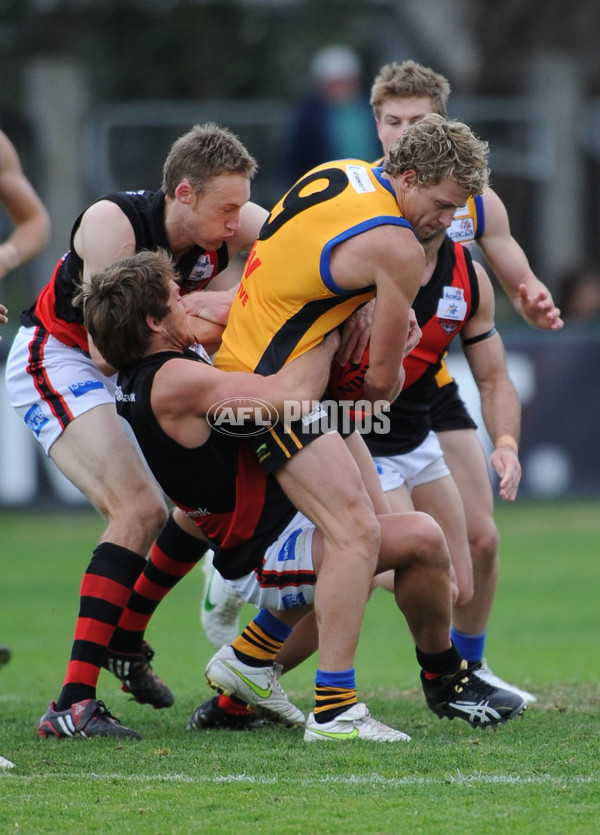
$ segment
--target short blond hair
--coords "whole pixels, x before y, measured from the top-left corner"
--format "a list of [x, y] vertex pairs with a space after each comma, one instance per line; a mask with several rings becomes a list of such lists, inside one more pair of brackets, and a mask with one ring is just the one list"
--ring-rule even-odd
[[447, 79], [430, 68], [419, 64], [411, 60], [407, 60], [402, 63], [394, 62], [382, 66], [374, 80], [371, 90], [370, 102], [377, 120], [379, 120], [383, 104], [390, 98], [430, 98], [433, 112], [447, 118], [447, 101], [451, 91], [450, 85]]
[[226, 128], [222, 128], [213, 123], [207, 123], [203, 125], [195, 125], [189, 131], [174, 142], [164, 164], [162, 188], [166, 195], [174, 198], [175, 190], [183, 179], [187, 179], [196, 194], [201, 194], [211, 180], [222, 174], [240, 174], [252, 181], [257, 169], [257, 163], [236, 135]]
[[458, 121], [449, 121], [436, 114], [429, 114], [421, 120], [409, 126], [396, 141], [391, 148], [385, 161], [383, 171], [391, 177], [396, 177], [409, 170], [416, 173], [418, 184], [423, 187], [439, 184], [444, 179], [454, 180], [472, 196], [480, 195], [488, 184], [489, 171], [488, 164], [489, 144], [476, 137], [468, 126]]

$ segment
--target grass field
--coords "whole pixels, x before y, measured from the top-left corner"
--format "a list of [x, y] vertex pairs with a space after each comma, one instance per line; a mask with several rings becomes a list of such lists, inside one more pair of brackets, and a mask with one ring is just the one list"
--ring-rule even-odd
[[[202, 674], [212, 650], [201, 633], [197, 613], [203, 575], [197, 569], [165, 600], [147, 635], [157, 652], [154, 666], [177, 696], [173, 709], [158, 712], [130, 701], [107, 672], [101, 674], [99, 695], [123, 722], [143, 734], [142, 742], [119, 743], [109, 740], [37, 740], [36, 725], [49, 700], [58, 696], [70, 648], [80, 578], [103, 524], [92, 513], [0, 513], [2, 568], [0, 600], [0, 642], [12, 645], [13, 659], [0, 673], [0, 754], [17, 763], [13, 770], [0, 770], [0, 833], [196, 833], [345, 833], [557, 833], [592, 833], [600, 830], [600, 672], [598, 594], [600, 587], [600, 502], [518, 505], [496, 509], [502, 538], [501, 583], [488, 638], [487, 658], [497, 674], [536, 692], [539, 701], [519, 720], [490, 733], [471, 730], [465, 723], [440, 721], [428, 711], [418, 687], [417, 665], [406, 627], [394, 609], [391, 596], [379, 591], [369, 605], [357, 658], [359, 696], [378, 718], [411, 734], [411, 743], [305, 744], [301, 732], [275, 727], [253, 732], [187, 732], [184, 727], [193, 709], [210, 694]], [[314, 661], [309, 661], [282, 680], [294, 701], [307, 712], [311, 708]]]

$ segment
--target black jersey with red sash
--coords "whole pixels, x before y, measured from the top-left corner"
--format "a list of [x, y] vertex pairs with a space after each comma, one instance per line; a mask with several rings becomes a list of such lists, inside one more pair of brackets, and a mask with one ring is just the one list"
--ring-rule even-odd
[[[71, 233], [69, 250], [60, 260], [49, 283], [43, 288], [35, 303], [21, 314], [21, 323], [26, 326], [40, 326], [66, 345], [76, 346], [87, 352], [87, 333], [84, 327], [81, 306], [72, 305], [73, 296], [80, 289], [84, 263], [74, 250], [74, 237], [80, 225], [82, 217], [89, 205], [75, 221]], [[110, 193], [100, 198], [116, 203], [129, 220], [134, 231], [136, 251], [163, 249], [170, 252], [164, 221], [165, 194], [160, 190], [155, 192], [150, 191], [118, 192]], [[224, 242], [217, 252], [208, 252], [198, 246], [193, 247], [176, 262], [175, 269], [180, 278], [182, 294], [204, 288], [215, 275], [228, 266], [228, 247]]]
[[413, 306], [422, 334], [420, 342], [403, 362], [406, 376], [402, 392], [391, 405], [389, 414], [390, 432], [378, 434], [374, 432], [363, 435], [372, 454], [380, 456], [404, 454], [411, 451], [423, 442], [431, 428], [430, 411], [430, 399], [435, 387], [435, 376], [450, 344], [479, 306], [479, 285], [470, 253], [465, 247], [445, 237], [438, 254], [435, 268], [428, 283], [419, 289]]
[[119, 374], [116, 402], [118, 413], [130, 423], [142, 451], [154, 476], [168, 497], [191, 518], [210, 540], [215, 551], [214, 564], [223, 576], [230, 578], [242, 576], [260, 564], [265, 550], [278, 536], [295, 514], [296, 510], [273, 477], [266, 477], [258, 461], [245, 442], [220, 433], [212, 429], [208, 440], [198, 448], [183, 447], [162, 430], [151, 408], [150, 397], [154, 376], [164, 363], [176, 357], [198, 362], [203, 361], [196, 353], [189, 351], [184, 354], [177, 352], [161, 352], [147, 357], [130, 372]]

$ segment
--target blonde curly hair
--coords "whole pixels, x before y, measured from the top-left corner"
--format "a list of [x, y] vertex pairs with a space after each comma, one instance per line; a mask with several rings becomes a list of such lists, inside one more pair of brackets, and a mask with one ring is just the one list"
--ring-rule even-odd
[[449, 121], [437, 114], [429, 114], [421, 120], [407, 127], [391, 148], [382, 170], [392, 179], [407, 171], [414, 171], [419, 185], [425, 187], [439, 184], [444, 179], [454, 180], [472, 196], [480, 195], [488, 184], [489, 173], [488, 162], [489, 147], [488, 143], [476, 137], [468, 126], [458, 121]]

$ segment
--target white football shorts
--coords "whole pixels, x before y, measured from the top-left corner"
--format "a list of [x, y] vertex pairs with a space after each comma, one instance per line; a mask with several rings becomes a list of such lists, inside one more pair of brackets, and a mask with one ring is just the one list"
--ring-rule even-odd
[[11, 404], [42, 446], [46, 453], [72, 420], [99, 405], [115, 403], [116, 375], [109, 378], [100, 372], [90, 357], [76, 347], [69, 347], [49, 334], [36, 346], [37, 362], [32, 359], [32, 344], [38, 332], [37, 327], [21, 327], [14, 340], [7, 359], [6, 372], [6, 386]]
[[404, 483], [411, 494], [415, 487], [440, 479], [451, 474], [444, 459], [442, 450], [435, 432], [430, 431], [424, 442], [410, 452], [401, 455], [382, 457], [378, 456], [374, 459], [384, 492], [396, 489]]
[[227, 581], [245, 601], [258, 607], [276, 610], [290, 609], [314, 604], [314, 590], [316, 579], [312, 556], [312, 540], [315, 527], [311, 521], [298, 511], [275, 542], [271, 544], [265, 553], [261, 567], [242, 577]]

